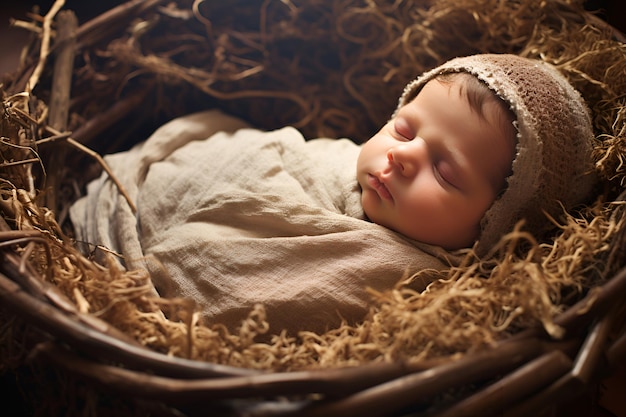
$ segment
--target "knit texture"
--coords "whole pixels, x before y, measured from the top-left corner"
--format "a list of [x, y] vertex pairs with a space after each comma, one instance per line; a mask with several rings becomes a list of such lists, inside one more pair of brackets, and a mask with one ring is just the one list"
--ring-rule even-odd
[[482, 81], [503, 100], [509, 104], [517, 119], [514, 123], [517, 130], [517, 150], [512, 166], [512, 173], [507, 179], [506, 189], [487, 211], [481, 221], [481, 231], [476, 247], [478, 254], [484, 254], [498, 242], [502, 235], [510, 231], [519, 220], [524, 219], [527, 230], [539, 237], [552, 225], [546, 213], [557, 220], [566, 211], [583, 202], [591, 193], [595, 179], [593, 164], [591, 156], [594, 138], [589, 111], [581, 96], [555, 67], [544, 62], [506, 54], [486, 54], [457, 58], [427, 72], [407, 85], [399, 101], [398, 109], [411, 101], [428, 81], [441, 74], [455, 72], [466, 72], [472, 74]]

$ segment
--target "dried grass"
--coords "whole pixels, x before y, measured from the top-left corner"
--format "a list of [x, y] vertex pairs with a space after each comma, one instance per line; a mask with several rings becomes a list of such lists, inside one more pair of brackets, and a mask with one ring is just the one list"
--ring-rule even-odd
[[[563, 336], [553, 317], [623, 267], [625, 221], [620, 197], [624, 183], [626, 72], [626, 46], [612, 39], [612, 33], [582, 12], [580, 2], [570, 1], [429, 0], [388, 2], [369, 0], [264, 1], [259, 7], [247, 1], [216, 2], [183, 0], [145, 8], [133, 20], [117, 18], [107, 23], [106, 37], [83, 28], [74, 76], [70, 129], [76, 131], [120, 100], [139, 91], [148, 94], [144, 107], [105, 133], [84, 140], [91, 146], [107, 152], [132, 145], [142, 126], [204, 107], [218, 106], [266, 129], [293, 123], [308, 136], [349, 137], [363, 142], [388, 118], [405, 83], [423, 71], [454, 56], [485, 52], [508, 52], [540, 58], [557, 65], [584, 96], [592, 110], [596, 135], [596, 168], [604, 183], [594, 200], [577, 212], [568, 214], [551, 239], [538, 241], [524, 232], [523, 225], [501, 240], [500, 246], [487, 258], [479, 261], [470, 250], [461, 266], [442, 273], [422, 294], [410, 290], [402, 283], [386, 293], [372, 293], [375, 302], [367, 318], [359, 325], [345, 325], [321, 334], [287, 335], [266, 322], [262, 306], [258, 306], [235, 333], [221, 326], [205, 327], [189, 301], [156, 299], [149, 291], [148, 276], [139, 271], [121, 271], [112, 263], [100, 266], [81, 254], [59, 226], [64, 207], [45, 208], [45, 175], [64, 175], [67, 193], [75, 196], [89, 175], [76, 175], [85, 166], [78, 155], [71, 156], [67, 172], [41, 163], [40, 152], [51, 153], [68, 135], [53, 138], [45, 127], [50, 84], [50, 70], [45, 66], [31, 96], [24, 84], [37, 60], [40, 43], [34, 42], [21, 67], [5, 78], [3, 88], [1, 209], [12, 229], [42, 232], [48, 243], [21, 245], [21, 249], [79, 312], [101, 318], [139, 343], [162, 353], [248, 368], [279, 370], [323, 368], [405, 359], [418, 363], [434, 358], [454, 357], [492, 344], [528, 327], [541, 326], [553, 337]], [[121, 145], [109, 136], [121, 130]]]

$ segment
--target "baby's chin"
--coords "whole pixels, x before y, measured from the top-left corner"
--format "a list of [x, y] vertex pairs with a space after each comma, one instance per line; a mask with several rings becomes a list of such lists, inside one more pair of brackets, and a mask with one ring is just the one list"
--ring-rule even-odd
[[469, 248], [473, 246], [479, 236], [479, 231], [467, 233], [467, 237], [463, 237], [461, 233], [454, 233], [448, 238], [442, 239], [440, 234], [435, 236], [427, 236], [417, 231], [406, 231], [401, 228], [385, 226], [384, 224], [378, 223], [400, 234], [409, 239], [425, 244], [438, 247], [450, 252]]
[[468, 232], [465, 238], [461, 236], [461, 233], [452, 233], [449, 239], [442, 239], [441, 235], [433, 236], [426, 236], [418, 231], [412, 230], [408, 230], [392, 223], [381, 217], [373, 210], [368, 210], [368, 205], [367, 198], [362, 192], [361, 201], [365, 220], [377, 224], [395, 232], [409, 239], [428, 245], [440, 247], [448, 251], [452, 251], [469, 248], [473, 245], [478, 238], [480, 233], [480, 229], [478, 225], [472, 232]]

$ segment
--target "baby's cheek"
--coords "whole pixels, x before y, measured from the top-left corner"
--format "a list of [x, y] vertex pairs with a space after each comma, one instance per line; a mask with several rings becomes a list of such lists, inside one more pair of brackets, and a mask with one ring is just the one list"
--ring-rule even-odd
[[370, 196], [368, 191], [363, 191], [362, 189], [361, 196], [361, 203], [363, 211], [367, 220], [373, 221], [372, 218], [372, 206], [373, 204], [371, 196]]

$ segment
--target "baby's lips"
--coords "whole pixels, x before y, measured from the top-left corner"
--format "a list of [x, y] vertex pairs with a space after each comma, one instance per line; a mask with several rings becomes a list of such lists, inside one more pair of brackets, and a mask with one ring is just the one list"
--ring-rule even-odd
[[379, 180], [379, 178], [374, 175], [368, 173], [368, 183], [378, 194], [381, 198], [386, 200], [393, 201], [393, 197], [385, 184]]

